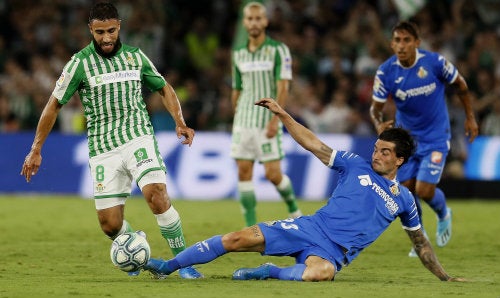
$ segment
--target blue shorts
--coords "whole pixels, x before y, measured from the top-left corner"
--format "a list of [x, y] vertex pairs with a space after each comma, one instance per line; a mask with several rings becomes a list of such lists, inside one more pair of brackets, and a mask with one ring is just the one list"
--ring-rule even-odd
[[418, 143], [416, 153], [412, 155], [408, 161], [398, 169], [397, 177], [399, 181], [403, 182], [415, 178], [419, 181], [422, 181], [433, 184], [438, 184], [442, 175], [445, 163], [449, 150], [449, 141], [435, 144]]
[[265, 251], [261, 254], [273, 256], [287, 256], [294, 257], [297, 264], [304, 264], [307, 257], [312, 255], [320, 257], [332, 263], [335, 267], [336, 272], [340, 271], [344, 265], [346, 265], [344, 250], [341, 246], [330, 240], [326, 237], [322, 231], [317, 228], [317, 224], [311, 219], [311, 216], [304, 216], [294, 219], [288, 219], [276, 221], [260, 223], [258, 225], [262, 232], [265, 239]]

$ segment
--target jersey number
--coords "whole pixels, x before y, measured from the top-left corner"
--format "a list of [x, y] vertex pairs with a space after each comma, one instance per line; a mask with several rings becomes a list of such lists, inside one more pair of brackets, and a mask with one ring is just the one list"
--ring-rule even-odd
[[286, 230], [293, 229], [298, 230], [298, 226], [295, 224], [293, 224], [294, 219], [286, 219], [281, 221], [280, 220], [280, 224], [282, 228]]
[[97, 182], [102, 182], [104, 179], [104, 166], [100, 165], [99, 164], [96, 168], [96, 177], [95, 177]]

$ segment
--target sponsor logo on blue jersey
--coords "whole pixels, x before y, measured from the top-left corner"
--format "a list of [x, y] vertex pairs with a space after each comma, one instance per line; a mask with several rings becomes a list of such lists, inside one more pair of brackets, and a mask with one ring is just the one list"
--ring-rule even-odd
[[[370, 186], [373, 191], [381, 198], [385, 201], [385, 206], [391, 215], [395, 215], [399, 208], [399, 206], [398, 205], [388, 193], [380, 186], [376, 183], [372, 181], [369, 175], [359, 175], [358, 178], [361, 185], [365, 187]], [[391, 185], [391, 193], [393, 190], [393, 186], [395, 185]], [[399, 195], [399, 187], [397, 187], [397, 192]]]

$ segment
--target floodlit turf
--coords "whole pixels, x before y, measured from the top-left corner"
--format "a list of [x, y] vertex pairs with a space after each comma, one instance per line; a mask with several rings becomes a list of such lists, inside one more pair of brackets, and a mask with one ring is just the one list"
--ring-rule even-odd
[[[273, 262], [279, 265], [293, 264], [292, 258], [263, 257], [256, 253], [235, 253], [226, 255], [211, 263], [199, 266], [199, 270], [207, 277], [201, 280], [181, 280], [176, 273], [164, 280], [153, 280], [146, 274], [133, 278], [114, 268], [109, 258], [109, 248], [111, 243], [100, 231], [95, 214], [93, 201], [70, 197], [34, 197], [0, 196], [0, 229], [2, 237], [0, 247], [0, 297], [176, 297], [331, 297], [500, 297], [500, 200], [450, 200], [449, 205], [454, 209], [453, 240], [444, 248], [435, 248], [440, 260], [449, 274], [468, 278], [468, 283], [442, 283], [423, 267], [419, 260], [406, 257], [411, 245], [398, 220], [370, 247], [363, 252], [353, 263], [338, 274], [335, 282], [319, 283], [290, 282], [273, 280], [263, 281], [231, 281], [231, 273], [241, 266], [257, 266], [265, 262]], [[243, 226], [243, 221], [237, 201], [226, 200], [208, 202], [175, 200], [174, 204], [181, 215], [187, 242], [191, 244], [214, 235], [236, 230]], [[146, 231], [155, 257], [167, 257], [172, 256], [156, 226], [156, 222], [142, 199], [134, 198], [127, 201], [126, 216], [134, 228]], [[280, 203], [258, 202], [258, 216], [260, 221], [282, 218], [286, 215], [284, 205]], [[424, 223], [431, 239], [435, 244], [435, 217], [426, 206], [424, 212]], [[313, 213], [323, 202], [299, 202], [304, 213]]]

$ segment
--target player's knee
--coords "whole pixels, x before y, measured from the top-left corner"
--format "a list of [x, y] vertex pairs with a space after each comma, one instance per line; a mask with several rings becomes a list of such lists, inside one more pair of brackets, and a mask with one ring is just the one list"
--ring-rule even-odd
[[302, 276], [303, 281], [329, 281], [333, 280], [333, 276], [335, 275], [335, 270], [334, 272], [333, 268], [330, 270], [322, 269], [318, 269], [306, 270]]
[[108, 237], [113, 238], [119, 233], [121, 229], [121, 225], [123, 224], [123, 219], [120, 223], [118, 220], [112, 219], [100, 219], [100, 223], [101, 229]]
[[436, 188], [425, 188], [417, 187], [416, 192], [417, 197], [426, 201], [430, 201], [434, 197], [435, 189]]
[[265, 174], [265, 176], [267, 180], [272, 182], [273, 184], [277, 185], [281, 182], [282, 178], [282, 174], [278, 171], [266, 171]]
[[153, 183], [147, 185], [143, 187], [142, 191], [144, 196], [150, 207], [155, 213], [155, 214], [164, 212], [169, 208], [170, 204], [168, 196], [166, 190], [165, 184], [159, 183]]
[[329, 281], [333, 280], [335, 273], [335, 268], [332, 264], [328, 262], [324, 262], [324, 263], [313, 265], [315, 266], [308, 266], [304, 272], [302, 277], [304, 281]]
[[222, 236], [222, 240], [223, 246], [228, 252], [235, 251], [237, 250], [241, 241], [241, 237], [240, 233], [236, 232], [232, 232]]

